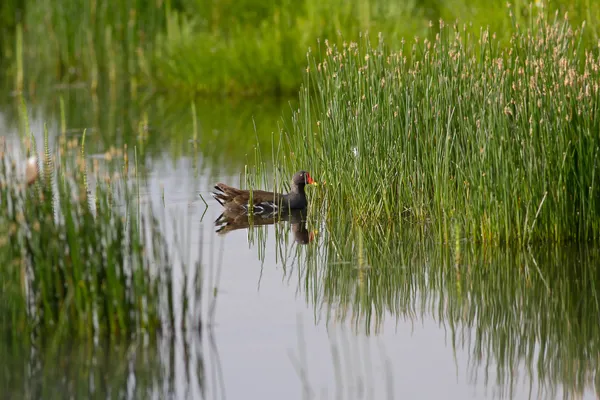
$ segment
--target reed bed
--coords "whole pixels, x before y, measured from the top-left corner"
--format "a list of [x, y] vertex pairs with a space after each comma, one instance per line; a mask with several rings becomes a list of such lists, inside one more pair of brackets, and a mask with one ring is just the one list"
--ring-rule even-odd
[[405, 217], [431, 225], [438, 238], [447, 242], [455, 231], [470, 239], [487, 243], [515, 243], [581, 241], [597, 241], [600, 237], [600, 187], [598, 183], [600, 144], [599, 106], [600, 58], [597, 46], [586, 46], [582, 40], [583, 26], [574, 30], [566, 17], [548, 18], [541, 12], [526, 28], [515, 24], [508, 48], [501, 46], [495, 34], [485, 29], [474, 37], [465, 26], [441, 24], [434, 40], [414, 38], [398, 51], [387, 49], [382, 35], [375, 46], [366, 38], [358, 43], [349, 42], [339, 46], [327, 42], [309, 55], [305, 84], [300, 93], [300, 105], [285, 136], [290, 158], [280, 162], [291, 165], [289, 172], [301, 166], [326, 182], [327, 213], [330, 219], [349, 218], [357, 224], [376, 225], [394, 223]]
[[[171, 251], [159, 227], [159, 219], [150, 207], [142, 207], [136, 195], [135, 186], [126, 179], [129, 167], [128, 154], [116, 150], [106, 157], [112, 160], [106, 168], [94, 165], [90, 172], [84, 148], [85, 134], [81, 140], [60, 138], [60, 153], [51, 154], [46, 136], [44, 156], [35, 170], [29, 161], [25, 182], [18, 159], [14, 155], [19, 150], [4, 144], [0, 149], [0, 258], [3, 266], [1, 273], [2, 322], [5, 338], [18, 342], [24, 338], [45, 340], [68, 337], [88, 340], [102, 338], [126, 339], [145, 334], [152, 335], [163, 330], [169, 331], [176, 328], [175, 298], [173, 292]], [[30, 150], [36, 154], [34, 141]]]

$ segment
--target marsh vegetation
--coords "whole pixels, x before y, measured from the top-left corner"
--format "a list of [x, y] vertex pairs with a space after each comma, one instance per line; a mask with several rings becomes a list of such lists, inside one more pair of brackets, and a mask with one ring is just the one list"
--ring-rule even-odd
[[27, 0], [7, 0], [0, 5], [0, 16], [3, 30], [0, 57], [20, 89], [32, 90], [56, 81], [85, 83], [93, 88], [127, 81], [133, 93], [139, 90], [167, 91], [179, 97], [196, 93], [229, 94], [237, 97], [254, 94], [285, 94], [295, 96], [303, 80], [302, 74], [307, 62], [306, 53], [309, 48], [314, 50], [327, 38], [332, 45], [358, 41], [365, 34], [376, 44], [379, 32], [383, 34], [388, 45], [395, 49], [405, 40], [411, 41], [415, 36], [435, 38], [439, 19], [452, 23], [466, 24], [470, 34], [479, 35], [481, 27], [499, 35], [500, 42], [507, 44], [514, 25], [526, 26], [540, 10], [551, 14], [558, 9], [562, 15], [568, 13], [575, 27], [587, 21], [584, 37], [587, 43], [596, 43], [599, 31], [596, 22], [600, 17], [600, 5], [588, 0], [565, 1], [557, 0], [528, 2], [519, 0], [509, 3], [513, 13], [509, 15], [506, 1], [462, 0], [393, 2], [387, 0], [353, 1], [331, 0], [274, 1], [264, 4], [253, 0], [216, 2], [204, 0], [188, 1], [175, 0], [163, 1], [139, 0], [127, 3], [113, 0], [100, 4], [94, 0], [47, 0], [35, 2]]
[[[235, 398], [356, 398], [407, 397], [592, 398], [600, 393], [598, 362], [600, 191], [598, 185], [600, 56], [597, 24], [600, 6], [588, 1], [514, 3], [454, 0], [393, 3], [389, 1], [214, 2], [198, 1], [121, 2], [8, 0], [0, 3], [0, 50], [3, 94], [0, 98], [0, 312], [0, 353], [5, 363], [0, 382], [8, 395], [20, 398], [88, 397]], [[294, 171], [306, 169], [321, 185], [308, 188], [309, 211], [283, 219], [242, 218], [225, 214], [207, 193], [219, 180], [240, 187], [286, 191]], [[25, 170], [30, 156], [37, 156], [37, 177], [28, 184]]]
[[597, 243], [600, 233], [600, 190], [598, 183], [600, 147], [598, 117], [600, 55], [597, 48], [585, 48], [580, 28], [573, 30], [570, 24], [557, 16], [549, 21], [541, 14], [528, 29], [517, 28], [508, 47], [503, 47], [494, 33], [486, 30], [475, 36], [469, 33], [464, 25], [441, 26], [434, 39], [415, 40], [399, 50], [389, 50], [382, 37], [376, 45], [367, 39], [338, 46], [325, 42], [322, 50], [311, 59], [297, 112], [285, 138], [294, 165], [309, 165], [327, 181], [327, 206], [336, 219], [336, 210], [344, 209], [356, 223], [396, 223], [403, 215], [430, 226], [439, 239], [448, 242], [454, 234], [481, 242], [526, 244], [533, 241], [558, 242], [572, 241]]

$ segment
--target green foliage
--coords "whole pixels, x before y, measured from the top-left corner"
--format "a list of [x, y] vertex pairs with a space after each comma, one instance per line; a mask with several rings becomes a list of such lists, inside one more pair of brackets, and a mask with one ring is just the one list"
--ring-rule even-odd
[[0, 18], [4, 23], [0, 53], [10, 58], [13, 74], [17, 75], [15, 43], [17, 23], [22, 23], [24, 34], [23, 46], [26, 87], [31, 90], [44, 81], [86, 81], [94, 88], [107, 82], [114, 84], [118, 77], [127, 77], [134, 92], [141, 84], [173, 92], [250, 95], [261, 93], [279, 94], [296, 92], [301, 83], [301, 74], [306, 66], [306, 53], [309, 48], [316, 49], [325, 39], [341, 45], [343, 41], [358, 41], [361, 31], [374, 39], [380, 31], [390, 47], [399, 49], [402, 38], [427, 35], [427, 26], [440, 20], [467, 22], [470, 33], [478, 33], [482, 26], [497, 34], [502, 43], [507, 44], [512, 24], [528, 25], [537, 9], [559, 10], [561, 14], [568, 12], [575, 23], [587, 22], [588, 26], [584, 34], [587, 42], [597, 42], [600, 5], [588, 0], [567, 1], [557, 0], [528, 2], [517, 0], [511, 3], [512, 19], [505, 1], [463, 0], [394, 2], [389, 0], [350, 1], [334, 0], [315, 0], [259, 2], [250, 0], [240, 2], [199, 0], [185, 2], [137, 0], [130, 2], [83, 0], [43, 0], [38, 2], [13, 0], [0, 6]]
[[5, 0], [0, 3], [0, 66], [4, 66], [6, 61], [12, 59], [14, 56], [14, 41], [17, 24], [21, 22], [20, 19], [24, 13], [25, 9], [25, 0]]
[[307, 0], [300, 2], [284, 0], [262, 7], [237, 5], [230, 8], [227, 3], [217, 5], [211, 2], [198, 2], [198, 14], [202, 17], [196, 18], [173, 12], [167, 12], [167, 28], [165, 33], [158, 36], [153, 66], [149, 80], [158, 86], [181, 91], [250, 94], [265, 92], [278, 94], [295, 92], [301, 81], [301, 73], [306, 63], [306, 50], [318, 46], [318, 39], [339, 37], [357, 38], [359, 33], [370, 30], [374, 32], [384, 30], [394, 41], [399, 41], [400, 37], [422, 31], [425, 25], [418, 17], [418, 11], [415, 4], [411, 2], [401, 5], [380, 0], [371, 2], [330, 0], [326, 1]]
[[[439, 18], [452, 22], [458, 19], [460, 23], [467, 22], [476, 29], [480, 27], [489, 28], [490, 32], [501, 35], [503, 39], [510, 39], [508, 34], [512, 29], [511, 19], [522, 26], [530, 23], [538, 12], [542, 10], [552, 13], [557, 12], [561, 15], [567, 14], [574, 24], [579, 25], [585, 21], [588, 26], [584, 35], [586, 39], [596, 43], [598, 39], [599, 27], [597, 23], [600, 16], [600, 7], [596, 2], [589, 0], [570, 1], [558, 0], [514, 0], [509, 2], [497, 0], [492, 1], [480, 0], [465, 1], [461, 0], [436, 1]], [[512, 14], [512, 18], [507, 18], [509, 9]]]
[[27, 5], [23, 21], [25, 32], [24, 48], [27, 74], [29, 85], [39, 84], [40, 81], [86, 81], [96, 88], [101, 78], [114, 83], [119, 75], [133, 77], [138, 75], [138, 55], [143, 53], [152, 43], [156, 35], [164, 27], [164, 14], [162, 2], [147, 0], [136, 0], [127, 2], [115, 1], [100, 2], [93, 0], [40, 0]]
[[600, 187], [598, 183], [600, 147], [598, 110], [600, 66], [599, 49], [582, 46], [581, 34], [560, 18], [547, 22], [541, 14], [529, 29], [516, 27], [508, 48], [501, 47], [496, 37], [486, 30], [474, 37], [462, 26], [442, 26], [435, 39], [412, 41], [400, 51], [388, 51], [381, 39], [375, 48], [366, 40], [341, 46], [326, 44], [322, 56], [313, 58], [305, 87], [301, 92], [301, 104], [288, 137], [289, 150], [294, 157], [290, 171], [303, 167], [327, 182], [327, 205], [329, 210], [344, 210], [356, 222], [366, 224], [397, 221], [406, 213], [419, 220], [431, 223], [441, 240], [446, 240], [455, 224], [470, 238], [485, 242], [512, 242], [586, 240], [600, 239]]
[[85, 135], [79, 148], [76, 138], [67, 142], [63, 137], [58, 160], [52, 155], [46, 137], [44, 158], [39, 167], [42, 176], [28, 186], [20, 176], [17, 161], [4, 148], [0, 149], [0, 251], [2, 289], [0, 293], [3, 320], [0, 325], [9, 331], [1, 333], [16, 338], [21, 335], [43, 340], [60, 337], [77, 337], [88, 340], [97, 337], [128, 338], [144, 333], [153, 334], [174, 320], [173, 308], [165, 305], [171, 303], [171, 271], [168, 247], [160, 231], [157, 219], [150, 210], [141, 212], [127, 181], [114, 174], [122, 173], [126, 159], [113, 159], [113, 167], [103, 170], [97, 167], [89, 175], [84, 148]]

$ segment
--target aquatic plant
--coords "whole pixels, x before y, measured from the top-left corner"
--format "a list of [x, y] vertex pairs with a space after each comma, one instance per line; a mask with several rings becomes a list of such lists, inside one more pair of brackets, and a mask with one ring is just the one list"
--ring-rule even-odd
[[[141, 207], [133, 184], [122, 176], [129, 174], [128, 154], [114, 149], [107, 157], [108, 164], [102, 168], [97, 160], [90, 166], [85, 155], [85, 132], [81, 140], [60, 138], [60, 150], [56, 155], [50, 152], [46, 133], [43, 156], [37, 167], [28, 162], [27, 183], [21, 171], [18, 148], [5, 143], [0, 148], [0, 259], [4, 267], [0, 270], [2, 309], [1, 313], [3, 333], [14, 340], [24, 337], [45, 340], [66, 336], [85, 339], [100, 338], [129, 338], [142, 334], [153, 334], [164, 329], [175, 329], [175, 321], [171, 253], [159, 226], [159, 221], [151, 208]], [[30, 154], [36, 154], [34, 142], [30, 142]]]
[[[34, 90], [45, 82], [75, 82], [89, 86], [94, 90], [106, 83], [114, 84], [125, 77], [132, 92], [148, 88], [175, 93], [198, 93], [249, 95], [258, 93], [283, 94], [295, 93], [302, 82], [301, 72], [305, 63], [305, 52], [327, 39], [331, 42], [358, 40], [359, 32], [368, 32], [374, 39], [379, 31], [384, 34], [389, 45], [399, 46], [402, 39], [426, 35], [428, 23], [442, 19], [450, 21], [460, 20], [469, 24], [468, 31], [477, 33], [482, 25], [506, 39], [511, 30], [505, 1], [461, 0], [396, 2], [387, 0], [352, 1], [330, 0], [274, 1], [266, 3], [254, 0], [246, 0], [237, 2], [198, 0], [190, 2], [138, 0], [126, 3], [110, 0], [100, 4], [93, 0], [49, 0], [16, 2], [12, 0], [0, 4], [0, 19], [3, 23], [0, 54], [5, 57], [13, 77], [24, 75], [23, 89]], [[533, 1], [516, 0], [512, 2], [513, 21], [522, 25], [529, 23], [533, 10], [544, 9], [566, 11], [576, 22], [587, 21], [586, 42], [598, 40], [599, 4], [585, 0], [567, 1], [563, 0]], [[23, 32], [22, 40], [18, 40], [18, 28]], [[23, 62], [17, 66], [21, 53]]]
[[534, 241], [597, 241], [600, 237], [600, 187], [598, 183], [600, 147], [598, 109], [600, 73], [600, 55], [598, 48], [582, 45], [582, 28], [574, 30], [566, 18], [547, 20], [542, 11], [529, 28], [516, 26], [508, 47], [502, 47], [494, 34], [485, 29], [475, 37], [463, 26], [442, 24], [434, 40], [416, 38], [397, 51], [387, 49], [382, 35], [376, 47], [366, 38], [358, 43], [351, 42], [338, 46], [327, 42], [309, 56], [305, 85], [300, 94], [300, 106], [286, 135], [288, 158], [280, 163], [289, 165], [288, 173], [300, 166], [314, 171], [314, 176], [326, 180], [327, 212], [332, 219], [343, 216], [358, 224], [374, 225], [393, 223], [406, 216], [431, 226], [437, 236], [446, 242], [456, 228], [470, 239], [491, 243], [509, 242], [522, 244]]

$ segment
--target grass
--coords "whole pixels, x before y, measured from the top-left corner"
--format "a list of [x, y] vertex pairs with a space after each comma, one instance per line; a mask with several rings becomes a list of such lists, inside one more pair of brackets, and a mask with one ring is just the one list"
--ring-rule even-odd
[[[144, 334], [153, 335], [162, 331], [171, 331], [179, 327], [177, 314], [186, 319], [186, 308], [176, 314], [172, 277], [173, 254], [162, 233], [159, 219], [151, 208], [141, 207], [134, 183], [128, 179], [128, 174], [137, 174], [137, 164], [130, 165], [128, 154], [116, 149], [105, 166], [97, 160], [90, 164], [85, 152], [85, 131], [81, 138], [59, 137], [59, 153], [51, 154], [46, 131], [43, 157], [38, 166], [39, 177], [29, 185], [23, 180], [19, 159], [15, 156], [20, 150], [18, 144], [4, 143], [0, 150], [0, 257], [4, 267], [1, 272], [2, 326], [6, 338], [17, 342], [24, 337], [45, 341], [61, 338], [78, 338], [84, 340], [103, 338], [128, 339]], [[34, 137], [26, 134], [28, 153], [37, 154]], [[21, 106], [24, 131], [30, 133], [26, 109]], [[186, 268], [181, 268], [187, 281]]]
[[[332, 0], [274, 1], [267, 4], [253, 0], [239, 2], [198, 0], [190, 2], [138, 0], [126, 3], [113, 0], [100, 4], [93, 0], [45, 0], [37, 2], [11, 0], [0, 6], [0, 21], [4, 22], [0, 53], [12, 77], [26, 76], [18, 89], [33, 92], [41, 85], [50, 82], [84, 83], [94, 89], [126, 79], [133, 94], [139, 90], [167, 91], [175, 95], [205, 93], [221, 95], [295, 94], [302, 82], [302, 71], [306, 64], [306, 53], [309, 48], [316, 49], [326, 38], [331, 42], [358, 41], [360, 33], [366, 31], [373, 41], [381, 31], [390, 46], [399, 46], [403, 39], [427, 35], [427, 25], [442, 19], [450, 21], [460, 20], [469, 23], [469, 32], [478, 33], [481, 25], [500, 35], [506, 45], [511, 24], [504, 0], [485, 1], [481, 0], [409, 1], [400, 3], [388, 0], [350, 1]], [[598, 40], [598, 28], [595, 23], [600, 16], [600, 6], [589, 0], [549, 0], [548, 9], [569, 12], [575, 22], [587, 21], [586, 41], [593, 43]], [[521, 25], [528, 23], [532, 13], [528, 1], [515, 0], [512, 5], [514, 20]], [[543, 7], [543, 2], [534, 0], [534, 9]], [[22, 43], [18, 38], [19, 29], [23, 31]]]
[[265, 7], [251, 1], [231, 9], [229, 4], [216, 5], [209, 2], [199, 2], [198, 16], [211, 15], [207, 18], [196, 18], [189, 14], [167, 11], [167, 24], [165, 32], [158, 35], [156, 49], [148, 80], [157, 86], [181, 92], [205, 92], [223, 94], [252, 95], [265, 93], [278, 94], [296, 93], [301, 81], [301, 73], [306, 60], [306, 50], [317, 45], [317, 39], [327, 37], [337, 37], [339, 33], [351, 34], [369, 30], [383, 30], [395, 38], [421, 31], [425, 25], [415, 4], [409, 2], [404, 5], [382, 0], [344, 2], [337, 0], [320, 1], [306, 0], [299, 3], [286, 0], [282, 0]]
[[473, 36], [463, 25], [441, 26], [434, 39], [413, 39], [400, 50], [389, 50], [382, 37], [375, 46], [367, 39], [337, 46], [327, 42], [311, 57], [305, 84], [300, 93], [300, 106], [284, 138], [289, 152], [280, 162], [290, 172], [303, 167], [326, 182], [327, 212], [330, 218], [349, 218], [356, 224], [371, 226], [394, 223], [406, 216], [431, 225], [438, 238], [447, 241], [453, 231], [458, 230], [471, 240], [488, 243], [507, 243], [524, 244], [533, 242], [598, 241], [600, 237], [600, 187], [598, 183], [600, 149], [598, 107], [600, 63], [598, 47], [585, 45], [580, 28], [574, 30], [566, 18], [555, 16], [548, 20], [542, 11], [527, 28], [515, 25], [509, 48], [501, 46], [497, 37], [486, 29]]
[[[101, 85], [114, 84], [120, 79], [127, 78], [133, 91], [137, 90], [141, 55], [150, 49], [156, 35], [164, 26], [164, 11], [162, 2], [139, 0], [128, 2], [113, 1], [100, 3], [93, 0], [69, 0], [65, 1], [43, 0], [38, 2], [24, 1], [22, 5], [23, 13], [14, 13], [14, 18], [22, 17], [14, 22], [15, 30], [20, 24], [24, 32], [23, 49], [15, 52], [3, 51], [15, 61], [16, 53], [22, 51], [26, 68], [24, 75], [28, 78], [24, 89], [34, 92], [38, 85], [50, 82], [85, 82], [94, 89]], [[13, 68], [13, 75], [21, 73]]]

